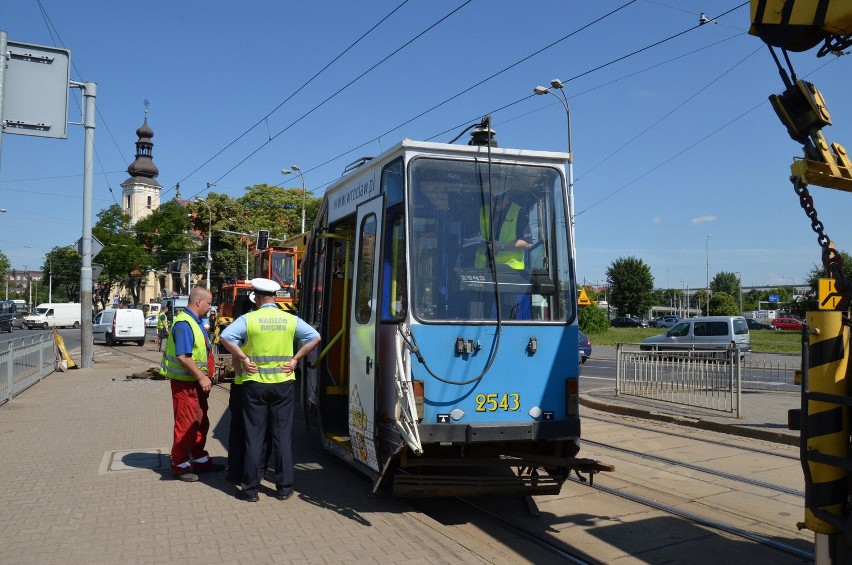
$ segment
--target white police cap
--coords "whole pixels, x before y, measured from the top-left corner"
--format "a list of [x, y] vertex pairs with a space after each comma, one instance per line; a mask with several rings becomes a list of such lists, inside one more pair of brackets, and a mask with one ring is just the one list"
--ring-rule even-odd
[[282, 287], [276, 282], [266, 278], [255, 278], [250, 281], [253, 291], [263, 294], [275, 294]]

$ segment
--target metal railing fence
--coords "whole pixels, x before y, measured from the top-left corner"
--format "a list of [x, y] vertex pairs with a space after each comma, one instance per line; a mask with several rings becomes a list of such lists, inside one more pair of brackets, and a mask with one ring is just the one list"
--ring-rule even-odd
[[8, 348], [0, 349], [0, 405], [4, 404], [54, 371], [56, 366], [56, 350], [53, 334], [46, 332], [40, 332], [36, 335], [13, 339], [8, 342]]
[[638, 344], [618, 344], [616, 348], [616, 395], [631, 395], [654, 400], [702, 408], [731, 414], [739, 418], [741, 407], [741, 362], [739, 349], [735, 348], [708, 350], [670, 347], [665, 350], [642, 350]]

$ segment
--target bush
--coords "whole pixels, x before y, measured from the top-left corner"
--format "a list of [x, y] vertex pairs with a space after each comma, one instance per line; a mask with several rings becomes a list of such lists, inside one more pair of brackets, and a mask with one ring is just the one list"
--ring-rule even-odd
[[578, 313], [578, 324], [581, 330], [587, 334], [595, 334], [602, 333], [608, 330], [610, 326], [610, 322], [608, 317], [606, 311], [595, 306], [580, 306]]

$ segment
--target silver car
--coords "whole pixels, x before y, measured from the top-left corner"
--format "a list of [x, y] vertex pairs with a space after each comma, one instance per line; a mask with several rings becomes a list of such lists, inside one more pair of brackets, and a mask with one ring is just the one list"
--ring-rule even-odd
[[661, 328], [663, 327], [670, 328], [674, 326], [682, 320], [678, 316], [670, 315], [665, 316], [661, 316], [655, 320], [655, 327]]
[[742, 356], [751, 351], [749, 330], [745, 319], [741, 316], [705, 316], [688, 319], [680, 322], [663, 334], [645, 339], [641, 345], [641, 350], [681, 349], [685, 348], [704, 349], [724, 349], [731, 345], [736, 345]]

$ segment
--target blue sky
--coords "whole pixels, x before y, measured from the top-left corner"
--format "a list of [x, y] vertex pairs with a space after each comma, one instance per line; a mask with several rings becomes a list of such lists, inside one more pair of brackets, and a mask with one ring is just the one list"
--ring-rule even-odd
[[[789, 181], [789, 163], [802, 151], [778, 121], [766, 98], [784, 88], [768, 51], [757, 38], [747, 35], [749, 10], [741, 1], [492, 0], [253, 2], [200, 1], [128, 3], [109, 0], [0, 0], [0, 26], [12, 41], [70, 48], [73, 79], [98, 83], [93, 212], [119, 202], [147, 101], [163, 201], [173, 198], [178, 181], [184, 198], [206, 195], [207, 188], [239, 198], [249, 185], [285, 183], [279, 170], [298, 164], [307, 186], [320, 192], [356, 157], [377, 154], [403, 138], [449, 141], [466, 126], [490, 112], [501, 147], [565, 151], [567, 143], [565, 111], [553, 96], [532, 96], [533, 87], [560, 78], [569, 96], [574, 154], [577, 261], [579, 282], [603, 284], [607, 267], [618, 257], [637, 256], [650, 265], [657, 288], [703, 287], [717, 271], [740, 272], [745, 285], [800, 283], [820, 258], [819, 246]], [[71, 124], [67, 141], [4, 134], [0, 177], [0, 247], [16, 268], [39, 267], [50, 248], [75, 243], [82, 231], [83, 131]], [[850, 56], [817, 59], [814, 51], [790, 54], [799, 76], [815, 83], [825, 96], [834, 124], [824, 130], [829, 140], [852, 147], [852, 107], [849, 103]], [[838, 249], [851, 250], [850, 195], [813, 186], [814, 206]], [[69, 121], [79, 121], [79, 93], [71, 91]], [[696, 27], [702, 12], [719, 22]], [[295, 177], [283, 186], [299, 186]]]

